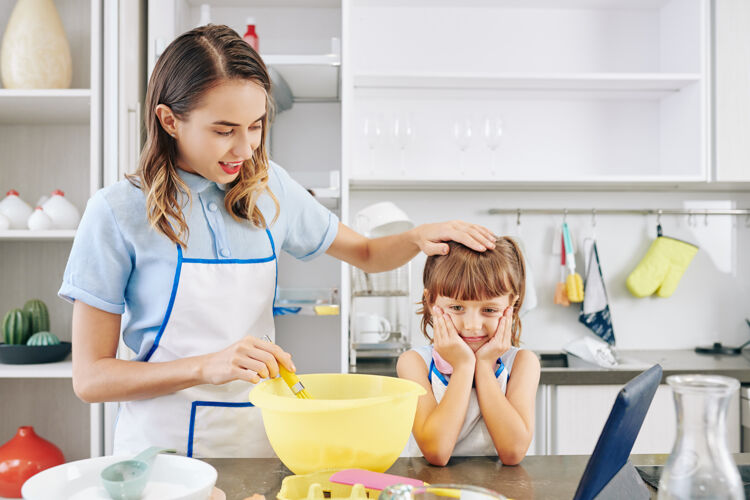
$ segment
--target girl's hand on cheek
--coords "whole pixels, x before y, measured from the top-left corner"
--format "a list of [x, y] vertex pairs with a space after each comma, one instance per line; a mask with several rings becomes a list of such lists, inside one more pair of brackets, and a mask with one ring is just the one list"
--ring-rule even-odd
[[433, 315], [434, 347], [440, 356], [448, 362], [455, 369], [460, 366], [469, 366], [473, 368], [475, 361], [475, 357], [472, 350], [468, 345], [459, 335], [449, 315], [445, 313], [437, 306], [433, 306]]
[[477, 363], [485, 363], [494, 365], [499, 358], [512, 347], [511, 342], [511, 328], [513, 313], [513, 307], [507, 307], [498, 322], [497, 328], [493, 337], [476, 352]]

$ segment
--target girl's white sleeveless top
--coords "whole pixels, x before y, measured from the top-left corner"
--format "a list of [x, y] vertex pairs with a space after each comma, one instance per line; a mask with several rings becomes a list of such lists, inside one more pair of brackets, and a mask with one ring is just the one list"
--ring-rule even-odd
[[[454, 456], [496, 456], [497, 452], [481, 413], [477, 397], [476, 389], [472, 387], [467, 413], [452, 454]], [[439, 372], [433, 360], [433, 345], [412, 348], [423, 358], [428, 370], [428, 375], [436, 401], [440, 403], [447, 389], [450, 375]], [[520, 348], [512, 347], [499, 358], [495, 375], [503, 393], [505, 393], [516, 355]], [[412, 434], [401, 456], [423, 456]]]

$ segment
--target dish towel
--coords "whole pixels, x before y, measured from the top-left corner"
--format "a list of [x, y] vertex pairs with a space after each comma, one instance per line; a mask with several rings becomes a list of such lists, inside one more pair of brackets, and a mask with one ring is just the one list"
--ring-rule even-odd
[[525, 266], [525, 292], [524, 301], [519, 312], [519, 316], [523, 316], [538, 305], [538, 300], [536, 290], [534, 284], [534, 278], [533, 273], [526, 255], [527, 255], [524, 243], [519, 234], [511, 237], [516, 241], [521, 251]]
[[584, 241], [585, 270], [584, 287], [584, 298], [579, 315], [579, 321], [589, 328], [598, 336], [611, 345], [615, 345], [615, 339], [607, 295], [603, 279], [595, 240], [588, 238]]

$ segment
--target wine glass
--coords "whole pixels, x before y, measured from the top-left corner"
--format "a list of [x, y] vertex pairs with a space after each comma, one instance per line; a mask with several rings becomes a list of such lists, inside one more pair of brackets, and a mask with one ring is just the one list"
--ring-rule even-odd
[[383, 136], [383, 132], [381, 124], [382, 121], [380, 115], [367, 115], [365, 118], [363, 128], [363, 134], [366, 139], [369, 152], [370, 173], [374, 175], [374, 158], [375, 150], [380, 144]]
[[459, 158], [459, 167], [461, 175], [465, 175], [464, 155], [470, 144], [473, 134], [471, 120], [468, 118], [462, 118], [455, 121], [453, 125], [453, 134], [460, 151]]
[[405, 152], [407, 147], [413, 138], [413, 130], [410, 116], [407, 114], [397, 114], [394, 120], [393, 129], [393, 134], [400, 152], [400, 165], [402, 174], [406, 174], [405, 165]]
[[498, 117], [488, 117], [490, 116], [484, 118], [482, 132], [485, 142], [490, 151], [490, 170], [491, 176], [495, 177], [495, 152], [500, 144], [503, 133], [503, 121]]

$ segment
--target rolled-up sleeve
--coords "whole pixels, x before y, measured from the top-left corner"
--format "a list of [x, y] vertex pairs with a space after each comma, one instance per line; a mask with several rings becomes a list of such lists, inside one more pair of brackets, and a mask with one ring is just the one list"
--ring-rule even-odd
[[285, 170], [277, 165], [272, 165], [279, 179], [283, 195], [281, 213], [286, 219], [286, 234], [281, 248], [291, 255], [301, 260], [310, 260], [325, 252], [333, 242], [337, 234], [339, 221], [337, 216], [318, 202], [305, 188], [291, 178]]
[[71, 302], [79, 300], [91, 306], [111, 313], [122, 314], [125, 310], [125, 291], [133, 266], [132, 255], [124, 239], [113, 212], [106, 199], [100, 192], [94, 195], [89, 201], [76, 233], [63, 278], [63, 283], [57, 294], [62, 298]]

